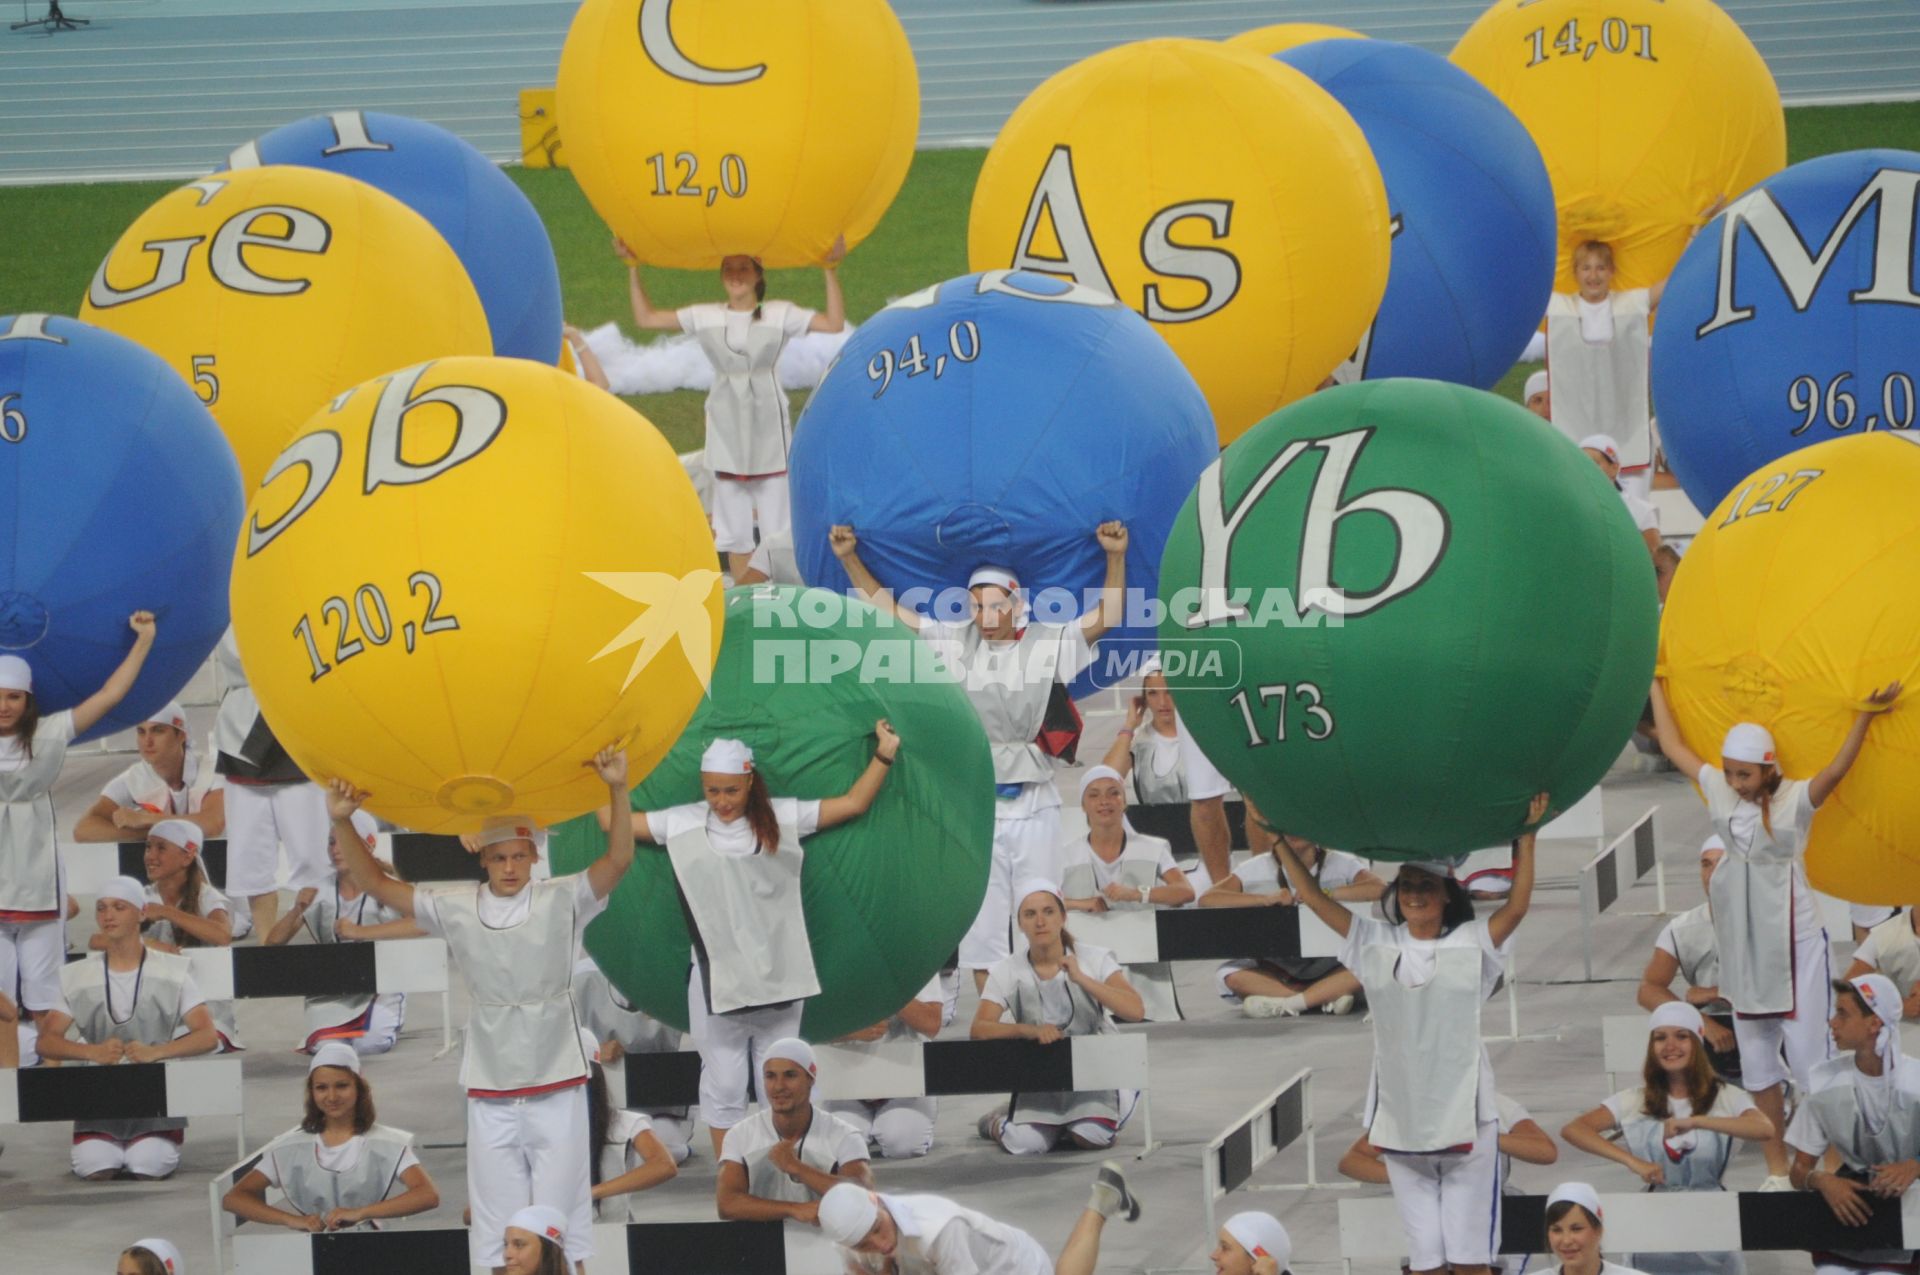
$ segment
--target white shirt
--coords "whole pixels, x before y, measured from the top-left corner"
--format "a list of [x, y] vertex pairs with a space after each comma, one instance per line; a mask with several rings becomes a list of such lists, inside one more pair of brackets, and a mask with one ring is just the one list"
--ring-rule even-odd
[[[896, 1255], [901, 1270], [916, 1273], [929, 1271], [944, 1275], [1052, 1275], [1053, 1263], [1032, 1237], [992, 1218], [939, 1197], [889, 1194], [881, 1196], [902, 1237]], [[880, 1269], [885, 1259], [848, 1253], [849, 1259], [867, 1270]]]
[[1650, 502], [1622, 488], [1619, 493], [1629, 513], [1633, 517], [1637, 531], [1659, 531], [1659, 520], [1657, 510]]
[[1176, 717], [1179, 730], [1179, 743], [1182, 763], [1185, 771], [1187, 795], [1190, 801], [1205, 800], [1223, 796], [1231, 790], [1231, 785], [1205, 755], [1181, 721]]
[[[76, 734], [72, 710], [63, 711], [42, 717], [37, 725], [34, 737], [36, 741], [59, 742], [70, 742]], [[21, 737], [17, 734], [0, 736], [0, 771], [18, 771], [26, 766], [28, 759]]]
[[[1110, 864], [1095, 853], [1088, 839], [1082, 838], [1067, 847], [1063, 857], [1062, 870], [1083, 864], [1088, 865], [1093, 873], [1096, 893], [1104, 891], [1105, 887], [1118, 879], [1118, 870], [1125, 860], [1124, 855]], [[1177, 869], [1169, 845], [1163, 841], [1154, 865], [1156, 879], [1163, 879], [1166, 873]]]
[[[744, 814], [729, 823], [721, 821], [706, 802], [696, 802], [647, 812], [645, 816], [650, 839], [663, 845], [672, 838], [704, 825], [707, 837], [716, 853], [732, 857], [743, 857], [753, 854], [757, 848], [750, 822]], [[778, 822], [794, 825], [800, 837], [812, 835], [819, 827], [821, 801], [775, 797], [770, 802]]]
[[[176, 815], [195, 813], [203, 805], [204, 797], [197, 798], [190, 782], [186, 782], [183, 774], [183, 787], [168, 790], [167, 809], [161, 813]], [[138, 763], [110, 780], [101, 794], [117, 806], [130, 808], [138, 804], [126, 777], [138, 767]], [[217, 775], [216, 782], [208, 787], [209, 792], [225, 787]]]
[[[802, 1141], [825, 1140], [836, 1173], [851, 1163], [869, 1161], [870, 1153], [865, 1136], [844, 1120], [815, 1104], [812, 1108], [812, 1122]], [[745, 1120], [727, 1129], [722, 1143], [721, 1160], [747, 1166], [750, 1160], [761, 1160], [782, 1138], [774, 1131], [772, 1110], [764, 1107]]]
[[1587, 343], [1596, 345], [1610, 343], [1614, 335], [1613, 308], [1611, 296], [1599, 301], [1590, 301], [1575, 293], [1575, 305], [1580, 318], [1582, 337]]
[[[1645, 1088], [1636, 1086], [1622, 1090], [1606, 1099], [1602, 1104], [1612, 1116], [1616, 1125], [1624, 1126], [1627, 1122], [1652, 1118], [1645, 1113]], [[1711, 1109], [1705, 1113], [1705, 1118], [1724, 1119], [1736, 1118], [1757, 1107], [1749, 1092], [1732, 1085], [1721, 1083]], [[1669, 1096], [1670, 1115], [1677, 1118], [1693, 1116], [1690, 1099]]]
[[1853, 959], [1858, 960], [1872, 969], [1879, 969], [1880, 963], [1876, 934], [1870, 932], [1858, 947], [1853, 951]]
[[[484, 882], [479, 884], [478, 914], [482, 923], [492, 929], [504, 929], [516, 926], [527, 920], [530, 914], [533, 894], [532, 882], [511, 897], [497, 896]], [[584, 928], [607, 907], [607, 900], [596, 897], [586, 873], [582, 871], [571, 876], [574, 886], [575, 925], [574, 940], [577, 950]], [[445, 886], [416, 886], [414, 890], [414, 921], [430, 936], [446, 938], [433, 892]]]
[[[1877, 1077], [1869, 1077], [1855, 1066], [1851, 1070], [1849, 1078], [1862, 1116], [1870, 1128], [1883, 1128], [1891, 1106], [1896, 1076], [1890, 1070]], [[1830, 1145], [1830, 1139], [1817, 1118], [1813, 1104], [1801, 1102], [1790, 1119], [1783, 1139], [1796, 1150], [1817, 1157], [1823, 1157]]]
[[[1014, 962], [1030, 960], [1026, 953], [1020, 953], [996, 963], [989, 970], [980, 995], [981, 1000], [1006, 1007], [1013, 1003], [1015, 991]], [[1071, 1019], [1073, 1011], [1069, 980], [1063, 966], [1051, 979], [1038, 981], [1042, 1008], [1049, 1022], [1064, 1023]], [[1097, 982], [1104, 982], [1123, 968], [1109, 949], [1083, 945], [1075, 953], [1085, 974]]]
[[[199, 892], [197, 914], [203, 918], [210, 918], [216, 911], [227, 911], [231, 936], [236, 939], [245, 937], [253, 930], [250, 910], [235, 909], [228, 898], [203, 878]], [[170, 921], [158, 921], [147, 928], [146, 937], [156, 942], [179, 945], [181, 940]], [[149, 884], [144, 889], [149, 903], [164, 902], [156, 886]]]
[[[1815, 812], [1810, 799], [1808, 786], [1803, 783], [1791, 786], [1787, 802], [1774, 802], [1770, 819], [1774, 841], [1781, 844], [1794, 843], [1792, 890], [1794, 903], [1793, 926], [1797, 944], [1817, 941], [1824, 927], [1805, 872], [1803, 855]], [[1753, 801], [1739, 800], [1729, 818], [1732, 848], [1743, 852], [1751, 849], [1757, 837], [1765, 835], [1761, 808]], [[1720, 769], [1704, 763], [1697, 777], [1703, 789], [1730, 787]]]
[[[122, 1015], [129, 1013], [134, 1005], [140, 971], [136, 968], [128, 971], [116, 971], [109, 969], [107, 975], [111, 1013]], [[183, 978], [179, 1012], [182, 1019], [195, 1008], [207, 1003], [189, 971]], [[72, 1018], [72, 1012], [62, 990], [56, 989], [54, 1009]]]
[[[745, 351], [749, 326], [754, 322], [752, 310], [736, 310], [722, 303], [701, 303], [677, 309], [676, 315], [683, 332], [693, 334], [705, 329], [724, 326], [728, 343], [735, 351]], [[776, 299], [760, 303], [761, 321], [778, 327], [789, 341], [807, 332], [815, 312], [784, 300]]]
[[[358, 1162], [365, 1142], [364, 1135], [355, 1135], [337, 1147], [328, 1147], [318, 1135], [313, 1135], [316, 1161], [321, 1170], [338, 1173], [352, 1169]], [[280, 1188], [282, 1184], [278, 1176], [275, 1156], [263, 1156], [254, 1166], [272, 1188]], [[395, 1177], [403, 1176], [411, 1169], [421, 1165], [410, 1145], [403, 1151]]]
[[[1270, 852], [1250, 857], [1233, 871], [1241, 883], [1241, 894], [1276, 894], [1283, 888], [1278, 861]], [[1344, 852], [1325, 850], [1318, 878], [1319, 885], [1325, 891], [1351, 884], [1368, 869], [1366, 861]]]

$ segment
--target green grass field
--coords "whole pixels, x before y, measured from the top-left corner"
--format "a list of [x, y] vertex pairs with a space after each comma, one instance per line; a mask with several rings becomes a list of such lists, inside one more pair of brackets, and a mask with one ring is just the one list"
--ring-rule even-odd
[[[74, 314], [94, 269], [126, 225], [172, 184], [161, 182], [0, 188], [0, 223], [11, 251], [6, 275], [0, 279], [0, 314], [34, 311]], [[906, 185], [877, 231], [850, 256], [842, 272], [850, 316], [858, 322], [900, 294], [966, 271], [966, 223], [973, 185], [985, 153], [979, 149], [917, 153]], [[611, 253], [607, 234], [568, 172], [512, 168], [507, 170], [537, 207], [554, 242], [570, 322], [586, 329], [614, 319], [630, 325], [624, 271]], [[1845, 149], [1880, 147], [1920, 150], [1920, 103], [1794, 109], [1788, 112], [1790, 162]], [[693, 391], [630, 398], [682, 451], [700, 446], [701, 396]], [[646, 276], [650, 295], [658, 305], [675, 305], [718, 297], [717, 279], [702, 273], [650, 270]], [[817, 306], [823, 299], [818, 271], [772, 271], [769, 293]], [[1516, 397], [1522, 373], [1516, 369], [1498, 387]]]

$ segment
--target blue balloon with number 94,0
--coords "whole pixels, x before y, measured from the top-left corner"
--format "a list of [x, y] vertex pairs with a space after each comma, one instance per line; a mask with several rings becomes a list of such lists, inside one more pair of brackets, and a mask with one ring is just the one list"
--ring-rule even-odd
[[[829, 369], [796, 427], [790, 466], [795, 554], [807, 584], [845, 591], [850, 580], [829, 545], [832, 525], [851, 524], [859, 538], [860, 556], [881, 583], [894, 591], [964, 589], [974, 568], [990, 564], [1010, 569], [1029, 596], [1067, 589], [1078, 609], [1104, 581], [1104, 560], [1094, 529], [1115, 518], [1128, 524], [1127, 587], [1133, 598], [1152, 598], [1164, 541], [1185, 496], [1219, 449], [1206, 399], [1177, 357], [1147, 322], [1103, 293], [1036, 273], [998, 270], [951, 279], [894, 302], [858, 328]], [[1153, 641], [1154, 625], [1136, 624], [1111, 631], [1108, 651], [1136, 655]], [[1082, 695], [1125, 674], [1126, 661], [1112, 659], [1106, 676], [1099, 662], [1071, 688]], [[1037, 609], [1037, 618], [1058, 622], [1070, 617]]]
[[1834, 154], [1793, 165], [1737, 198], [1694, 239], [1672, 275], [1657, 314], [1651, 369], [1654, 405], [1668, 462], [1697, 509], [1709, 512], [1752, 473], [1784, 454], [1841, 435], [1920, 426], [1920, 295], [1915, 286], [1915, 217], [1920, 185], [1920, 153], [1880, 148]]
[[0, 530], [0, 653], [20, 656], [30, 664], [37, 706], [43, 714], [71, 707], [97, 690], [119, 664], [134, 640], [127, 619], [135, 610], [151, 610], [158, 620], [155, 644], [131, 693], [85, 739], [137, 724], [178, 694], [216, 645], [228, 623], [228, 577], [244, 507], [238, 463], [209, 411], [175, 369], [133, 341], [67, 317], [25, 314], [0, 317]]

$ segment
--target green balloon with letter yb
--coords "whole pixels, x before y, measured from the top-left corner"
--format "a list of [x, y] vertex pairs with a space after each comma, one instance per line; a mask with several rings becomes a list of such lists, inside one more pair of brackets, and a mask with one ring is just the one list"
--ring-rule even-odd
[[[801, 897], [821, 992], [806, 1003], [803, 1034], [824, 1041], [880, 1022], [909, 1002], [953, 953], [984, 896], [993, 834], [994, 798], [991, 757], [984, 733], [960, 686], [910, 628], [866, 603], [821, 590], [758, 585], [728, 591], [722, 644], [706, 698], [667, 757], [630, 796], [640, 812], [702, 801], [698, 759], [713, 738], [739, 738], [749, 746], [773, 797], [822, 798], [844, 794], [866, 767], [875, 747], [874, 722], [886, 717], [902, 738], [901, 749], [869, 812], [806, 838]], [[691, 937], [665, 847], [643, 844], [605, 911], [585, 931], [586, 950], [626, 998], [660, 1021], [685, 1030]], [[555, 873], [580, 871], [604, 850], [604, 835], [592, 815], [556, 827], [550, 842]]]
[[1278, 827], [1332, 847], [1389, 859], [1460, 854], [1507, 841], [1521, 831], [1532, 794], [1545, 790], [1561, 810], [1598, 783], [1635, 728], [1653, 675], [1658, 606], [1650, 554], [1620, 496], [1591, 460], [1549, 424], [1495, 394], [1435, 381], [1392, 379], [1321, 391], [1268, 417], [1228, 447], [1185, 502], [1162, 557], [1160, 638], [1178, 711], [1204, 752]]

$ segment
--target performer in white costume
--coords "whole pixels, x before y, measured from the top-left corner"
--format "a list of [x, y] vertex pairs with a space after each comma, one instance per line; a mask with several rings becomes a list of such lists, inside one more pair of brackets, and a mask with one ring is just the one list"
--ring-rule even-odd
[[855, 1128], [811, 1100], [818, 1067], [811, 1047], [797, 1038], [786, 1038], [767, 1045], [760, 1078], [765, 1103], [758, 1112], [729, 1129], [722, 1146], [716, 1189], [716, 1211], [722, 1220], [817, 1222], [819, 1199], [837, 1183], [853, 1183], [864, 1187], [871, 1184], [866, 1138]]
[[1232, 787], [1206, 757], [1181, 722], [1157, 654], [1143, 661], [1139, 671], [1141, 692], [1130, 700], [1125, 720], [1103, 762], [1131, 780], [1138, 805], [1188, 804], [1189, 826], [1207, 881], [1218, 882], [1230, 871], [1231, 834], [1222, 802]]
[[[865, 1138], [873, 1158], [904, 1159], [926, 1156], [931, 1150], [938, 1105], [936, 1097], [840, 1100], [824, 1103], [825, 1108], [854, 1127]], [[957, 1005], [958, 980], [955, 971], [943, 970], [935, 974], [912, 1000], [884, 1021], [845, 1037], [847, 1043], [864, 1044], [900, 1040], [929, 1042], [953, 1020]]]
[[1588, 1183], [1561, 1183], [1547, 1198], [1546, 1225], [1549, 1248], [1558, 1264], [1554, 1275], [1646, 1275], [1642, 1272], [1605, 1260], [1601, 1250], [1604, 1237], [1603, 1213], [1596, 1193]]
[[[660, 1022], [624, 998], [590, 956], [583, 956], [575, 965], [572, 982], [572, 994], [579, 1019], [595, 1041], [602, 1064], [613, 1065], [629, 1054], [672, 1053], [681, 1050], [682, 1033]], [[693, 1110], [685, 1106], [642, 1109], [654, 1136], [666, 1148], [676, 1166], [690, 1159]]]
[[[1088, 768], [1080, 783], [1080, 805], [1088, 824], [1088, 835], [1063, 845], [1060, 854], [1065, 907], [1071, 912], [1101, 913], [1185, 906], [1195, 901], [1195, 890], [1176, 863], [1168, 840], [1137, 832], [1126, 819], [1127, 800], [1125, 778], [1113, 767], [1103, 764]], [[1127, 965], [1128, 979], [1142, 996], [1147, 1021], [1176, 1021], [1181, 1018], [1170, 961]]]
[[177, 702], [170, 702], [134, 728], [139, 758], [108, 783], [89, 811], [75, 825], [74, 840], [82, 842], [125, 842], [139, 840], [144, 832], [162, 819], [181, 818], [198, 825], [207, 838], [219, 837], [225, 828], [224, 788], [211, 768], [192, 750], [185, 711]]

